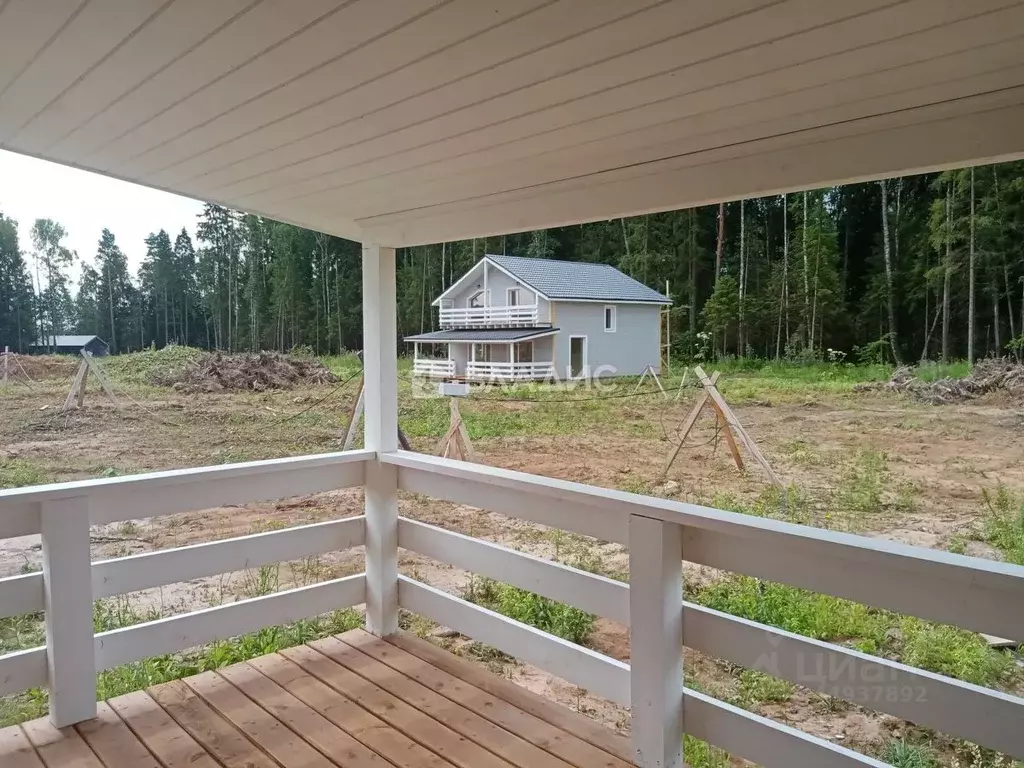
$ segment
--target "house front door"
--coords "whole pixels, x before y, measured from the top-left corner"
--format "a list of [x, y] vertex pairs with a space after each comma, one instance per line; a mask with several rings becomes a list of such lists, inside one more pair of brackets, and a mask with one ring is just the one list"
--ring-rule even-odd
[[586, 365], [586, 336], [572, 336], [570, 339], [570, 376], [576, 378], [582, 376]]

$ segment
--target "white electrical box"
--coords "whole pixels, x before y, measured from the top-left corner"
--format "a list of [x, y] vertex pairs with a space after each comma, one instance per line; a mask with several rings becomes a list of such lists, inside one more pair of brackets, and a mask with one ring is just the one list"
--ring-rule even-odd
[[438, 386], [438, 391], [441, 396], [448, 397], [465, 397], [469, 395], [470, 389], [470, 385], [465, 382], [441, 382]]

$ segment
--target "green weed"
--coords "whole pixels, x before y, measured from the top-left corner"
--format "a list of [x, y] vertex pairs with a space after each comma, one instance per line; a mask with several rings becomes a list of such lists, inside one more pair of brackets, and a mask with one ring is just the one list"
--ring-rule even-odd
[[53, 481], [52, 475], [41, 468], [27, 461], [20, 459], [0, 459], [0, 488], [12, 488], [49, 483]]
[[596, 617], [579, 609], [516, 587], [486, 578], [474, 578], [464, 593], [464, 598], [516, 620], [580, 645], [585, 644], [591, 633]]
[[755, 670], [746, 669], [741, 672], [739, 677], [740, 687], [736, 702], [740, 706], [751, 709], [763, 703], [776, 703], [788, 701], [793, 694], [795, 686], [787, 681], [776, 678]]
[[730, 757], [727, 753], [687, 734], [683, 741], [685, 763], [692, 768], [729, 768], [732, 764]]
[[902, 739], [888, 743], [882, 758], [896, 768], [932, 768], [938, 765], [932, 754], [926, 750]]
[[1024, 565], [1024, 497], [1019, 498], [1004, 486], [999, 485], [994, 494], [984, 488], [983, 497], [987, 512], [984, 535], [987, 541], [998, 548], [1003, 554], [1006, 561], [1019, 565]]

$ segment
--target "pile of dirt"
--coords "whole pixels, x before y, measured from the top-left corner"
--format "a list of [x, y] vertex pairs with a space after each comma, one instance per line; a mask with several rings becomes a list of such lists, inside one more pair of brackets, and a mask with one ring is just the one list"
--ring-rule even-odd
[[80, 356], [64, 355], [24, 355], [11, 353], [8, 362], [8, 376], [24, 378], [26, 374], [33, 380], [49, 378], [64, 378], [73, 375], [81, 360]]
[[339, 381], [337, 377], [318, 360], [293, 356], [274, 352], [262, 352], [257, 354], [237, 354], [233, 355], [218, 353], [207, 354], [179, 371], [154, 376], [154, 382], [187, 393], [210, 393], [235, 390], [262, 391], [273, 389], [289, 389], [296, 386], [323, 384]]
[[974, 399], [985, 394], [1000, 392], [1019, 402], [1024, 402], [1024, 365], [1010, 358], [989, 358], [977, 362], [968, 376], [961, 378], [945, 378], [934, 381], [923, 381], [915, 376], [915, 369], [909, 365], [896, 368], [887, 384], [862, 385], [854, 389], [879, 389], [907, 393], [923, 401], [934, 404], [952, 404]]

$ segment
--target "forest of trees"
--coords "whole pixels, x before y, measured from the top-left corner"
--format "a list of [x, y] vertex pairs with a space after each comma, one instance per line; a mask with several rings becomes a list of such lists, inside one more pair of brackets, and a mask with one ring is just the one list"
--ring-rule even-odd
[[[1024, 163], [1018, 162], [838, 187], [507, 236], [404, 249], [399, 254], [399, 334], [429, 330], [437, 323], [430, 302], [486, 252], [609, 263], [649, 285], [671, 294], [673, 352], [680, 357], [742, 356], [812, 360], [845, 353], [850, 360], [910, 362], [1021, 353], [1024, 345]], [[146, 257], [134, 275], [110, 230], [104, 229], [94, 254], [75, 254], [63, 244], [67, 234], [59, 222], [40, 218], [27, 227], [0, 214], [0, 343], [20, 352], [55, 333], [96, 333], [117, 353], [173, 343], [235, 351], [305, 347], [323, 355], [361, 345], [360, 244], [207, 204], [196, 227], [197, 243], [186, 230], [172, 235], [162, 229], [146, 237]]]

